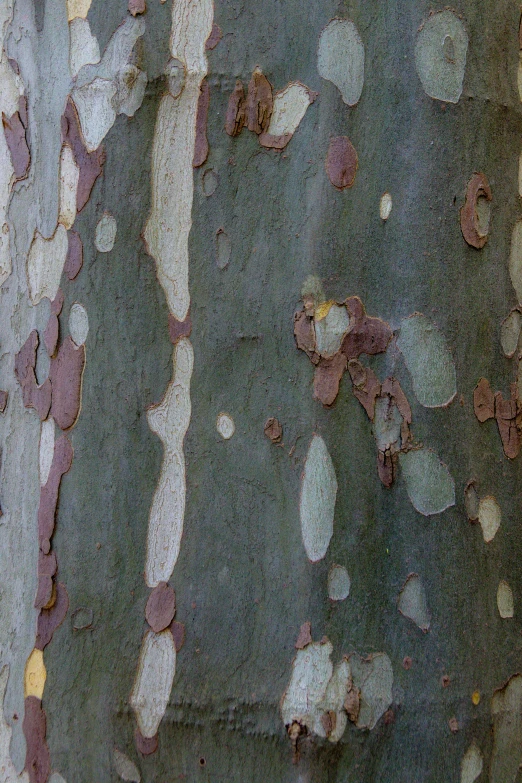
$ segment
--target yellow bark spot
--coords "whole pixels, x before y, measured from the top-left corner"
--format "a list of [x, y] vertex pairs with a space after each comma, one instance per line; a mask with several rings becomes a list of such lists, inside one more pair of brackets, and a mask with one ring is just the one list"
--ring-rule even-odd
[[46, 678], [46, 671], [43, 659], [43, 651], [34, 648], [26, 662], [24, 684], [24, 697], [33, 696], [42, 699]]
[[315, 311], [314, 316], [316, 321], [320, 321], [324, 319], [328, 314], [331, 308], [335, 304], [335, 300], [329, 300], [318, 305]]
[[478, 703], [479, 705], [481, 699], [481, 695], [479, 691], [477, 690], [473, 692], [471, 699], [474, 706], [478, 706]]
[[85, 19], [91, 5], [92, 0], [67, 0], [67, 4], [68, 22], [75, 18], [80, 17]]

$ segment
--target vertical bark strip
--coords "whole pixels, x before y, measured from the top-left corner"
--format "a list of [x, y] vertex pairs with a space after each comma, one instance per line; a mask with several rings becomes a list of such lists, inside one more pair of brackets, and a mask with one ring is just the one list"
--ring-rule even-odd
[[[182, 322], [188, 317], [190, 301], [188, 282], [189, 265], [188, 240], [192, 223], [193, 181], [193, 164], [196, 147], [198, 108], [202, 84], [207, 72], [205, 44], [212, 30], [214, 2], [207, 0], [195, 3], [190, 0], [173, 0], [170, 51], [173, 60], [182, 64], [184, 79], [180, 92], [166, 94], [159, 105], [152, 152], [152, 207], [144, 232], [147, 249], [156, 262], [158, 279], [165, 291], [172, 319]], [[183, 442], [190, 420], [190, 382], [193, 366], [193, 351], [189, 337], [183, 337], [175, 344], [173, 358], [174, 374], [162, 402], [148, 411], [149, 426], [161, 438], [164, 448], [164, 458], [160, 477], [150, 513], [145, 570], [145, 581], [153, 589], [170, 579], [178, 557], [184, 520], [186, 487]], [[141, 735], [146, 739], [154, 738], [167, 705], [176, 667], [176, 647], [170, 628], [157, 633], [149, 631], [143, 640], [138, 671], [130, 699]]]

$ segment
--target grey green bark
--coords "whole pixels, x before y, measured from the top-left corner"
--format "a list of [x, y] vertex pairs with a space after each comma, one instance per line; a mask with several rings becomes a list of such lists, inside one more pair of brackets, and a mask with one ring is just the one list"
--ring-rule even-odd
[[[478, 423], [473, 392], [481, 376], [507, 398], [517, 375], [518, 337], [511, 360], [501, 350], [501, 322], [518, 303], [509, 265], [513, 228], [521, 216], [519, 185], [522, 113], [517, 84], [520, 8], [507, 2], [462, 3], [444, 16], [439, 50], [432, 48], [433, 7], [427, 3], [295, 2], [217, 0], [199, 28], [195, 0], [149, 0], [145, 9], [122, 1], [77, 3], [101, 52], [73, 78], [69, 69], [71, 24], [87, 52], [86, 27], [68, 18], [64, 0], [3, 2], [5, 56], [18, 64], [20, 84], [1, 97], [11, 118], [16, 90], [27, 95], [30, 166], [27, 178], [15, 182], [5, 155], [11, 271], [2, 285], [0, 387], [10, 395], [0, 422], [2, 456], [0, 540], [3, 579], [0, 609], [0, 667], [9, 666], [3, 715], [13, 734], [0, 724], [0, 778], [15, 781], [25, 765], [24, 668], [35, 644], [38, 609], [32, 606], [37, 589], [40, 425], [37, 409], [25, 406], [13, 363], [34, 328], [39, 332], [36, 379], [43, 384], [50, 369], [43, 338], [57, 286], [37, 253], [35, 277], [27, 274], [35, 230], [47, 241], [62, 227], [83, 240], [83, 267], [74, 280], [57, 270], [63, 295], [59, 346], [68, 338], [70, 307], [79, 302], [89, 314], [79, 416], [66, 435], [75, 451], [70, 469], [62, 478], [52, 545], [70, 608], [42, 654], [47, 674], [42, 696], [51, 769], [68, 781], [157, 780], [436, 782], [443, 780], [515, 782], [520, 774], [522, 699], [520, 672], [520, 458], [506, 458], [495, 419]], [[383, 352], [358, 357], [379, 379], [396, 378], [411, 409], [410, 440], [404, 436], [405, 411], [380, 431], [354, 394], [348, 353], [336, 400], [327, 408], [313, 396], [315, 366], [295, 344], [294, 313], [303, 309], [302, 287], [312, 275], [323, 290], [309, 311], [317, 337], [323, 303], [359, 297], [369, 315], [390, 325]], [[144, 614], [158, 568], [147, 549], [149, 519], [165, 469], [184, 454], [186, 495], [179, 552], [168, 581], [176, 593], [176, 622], [185, 625], [185, 644], [177, 647], [174, 679], [153, 754], [141, 753], [135, 735], [140, 716], [133, 690], [144, 635], [151, 633]], [[60, 119], [77, 92], [97, 78], [109, 97], [85, 110], [83, 132], [105, 149], [105, 161], [84, 208], [67, 223], [59, 190]], [[268, 126], [265, 102], [259, 128], [229, 136], [227, 109], [238, 78], [246, 91], [257, 67], [276, 91], [300, 82], [304, 112], [293, 134]], [[312, 652], [335, 667], [347, 658], [351, 672], [337, 710], [324, 694], [304, 720], [290, 703], [292, 672]], [[190, 423], [182, 444], [153, 432], [151, 406], [161, 403], [180, 363], [179, 345], [193, 346]], [[491, 186], [491, 221], [481, 250], [466, 243], [459, 219], [469, 183], [479, 171]], [[188, 249], [189, 331], [181, 289], [161, 276], [161, 244], [176, 245], [192, 181], [194, 188]], [[355, 62], [352, 81], [333, 84], [318, 57], [321, 33], [335, 19], [351, 20], [335, 63]], [[420, 468], [411, 465], [421, 445], [435, 454], [453, 481], [437, 514], [425, 515], [442, 491], [438, 483], [415, 501]], [[207, 123], [208, 158], [183, 179], [194, 154], [195, 106], [206, 66], [210, 98]], [[155, 174], [174, 168], [163, 221], [174, 231], [166, 238], [153, 222]], [[396, 428], [393, 485], [386, 488], [378, 476], [377, 449]], [[372, 717], [364, 667], [390, 659], [392, 694], [378, 679]], [[470, 524], [463, 490], [472, 479], [482, 502], [481, 524]], [[321, 483], [302, 486], [311, 442], [321, 455]], [[201, 49], [209, 17], [223, 37], [192, 64], [192, 36]], [[419, 357], [408, 317], [415, 312], [430, 320]], [[328, 151], [338, 137], [349, 137], [342, 172]], [[105, 212], [116, 220], [115, 244], [95, 230]], [[223, 412], [234, 421], [233, 435], [225, 439], [215, 425]], [[263, 429], [271, 416], [283, 426], [273, 443]], [[177, 153], [185, 119], [192, 145]], [[391, 194], [390, 214], [379, 212], [384, 193]], [[329, 508], [333, 509], [333, 535], [324, 537]], [[303, 516], [311, 521], [311, 544], [302, 530]], [[320, 44], [335, 55], [335, 35]], [[175, 470], [170, 497], [181, 491]], [[359, 47], [364, 49], [364, 78], [360, 74]], [[164, 110], [170, 137], [157, 120]], [[480, 200], [477, 226], [484, 229]], [[175, 15], [184, 7], [186, 26]]]

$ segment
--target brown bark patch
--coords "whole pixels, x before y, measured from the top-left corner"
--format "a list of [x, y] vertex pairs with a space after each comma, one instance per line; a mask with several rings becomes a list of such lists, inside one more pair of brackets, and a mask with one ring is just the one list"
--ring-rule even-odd
[[80, 236], [75, 230], [70, 230], [68, 233], [68, 247], [64, 270], [67, 277], [70, 281], [74, 280], [80, 272], [83, 265], [83, 244]]
[[135, 16], [146, 13], [146, 4], [145, 0], [128, 0], [128, 9], [132, 16]]
[[358, 360], [353, 359], [348, 362], [348, 369], [352, 380], [353, 388], [353, 394], [359, 401], [365, 410], [369, 418], [373, 421], [375, 412], [375, 402], [381, 391], [381, 385], [375, 373], [369, 368], [364, 367]]
[[212, 29], [210, 34], [205, 43], [205, 50], [213, 50], [218, 44], [222, 38], [223, 34], [221, 29], [217, 23], [213, 23]]
[[340, 190], [353, 186], [358, 166], [358, 157], [355, 149], [347, 136], [340, 136], [331, 139], [328, 150], [325, 163], [327, 174], [333, 186]]
[[8, 392], [3, 390], [0, 390], [0, 413], [4, 412], [6, 408], [8, 400]]
[[56, 554], [52, 551], [46, 554], [40, 551], [38, 559], [38, 585], [36, 598], [34, 604], [35, 608], [43, 608], [51, 601], [53, 590], [53, 582], [52, 577], [56, 574], [57, 566]]
[[40, 386], [38, 386], [35, 373], [36, 361], [36, 352], [39, 342], [37, 330], [33, 330], [20, 350], [15, 357], [15, 375], [22, 389], [22, 394], [24, 406], [28, 408], [34, 408], [42, 421], [47, 418], [51, 404], [51, 384], [49, 378]]
[[34, 696], [27, 696], [24, 701], [25, 713], [23, 723], [23, 730], [27, 745], [26, 752], [25, 769], [29, 776], [30, 783], [46, 783], [50, 773], [50, 756], [48, 747], [46, 743], [46, 719], [41, 700]]
[[338, 394], [341, 380], [347, 365], [347, 361], [346, 357], [343, 353], [339, 352], [330, 358], [321, 357], [316, 367], [314, 378], [314, 389], [313, 396], [325, 406], [332, 406]]
[[189, 337], [191, 333], [192, 327], [190, 314], [186, 317], [184, 321], [180, 321], [171, 313], [169, 313], [168, 320], [168, 327], [170, 340], [174, 345], [181, 339], [185, 337]]
[[382, 483], [386, 488], [390, 488], [394, 482], [395, 474], [395, 459], [393, 454], [388, 451], [384, 452], [382, 451], [378, 451], [377, 465], [379, 477]]
[[40, 500], [38, 512], [38, 525], [39, 543], [41, 551], [46, 555], [50, 550], [50, 540], [54, 531], [55, 517], [60, 484], [62, 476], [69, 470], [72, 463], [73, 451], [69, 439], [64, 435], [56, 441], [54, 451], [52, 463], [47, 482], [40, 490]]
[[301, 625], [300, 629], [295, 645], [295, 649], [302, 649], [312, 642], [311, 629], [311, 621], [307, 621]]
[[474, 411], [478, 420], [482, 423], [495, 416], [495, 399], [488, 380], [481, 377], [473, 393]]
[[76, 347], [69, 335], [60, 346], [57, 356], [51, 360], [49, 376], [52, 387], [52, 397], [51, 414], [60, 428], [64, 430], [70, 429], [76, 421], [79, 414], [81, 402], [81, 388], [82, 376], [85, 364], [85, 346]]
[[196, 133], [193, 162], [193, 168], [200, 167], [206, 160], [208, 156], [209, 150], [207, 135], [207, 124], [210, 96], [210, 90], [208, 82], [205, 78], [200, 87], [200, 93], [198, 103], [196, 121]]
[[265, 423], [264, 428], [264, 433], [267, 438], [273, 443], [278, 443], [281, 441], [283, 432], [282, 427], [278, 419], [274, 417], [270, 417]]
[[77, 212], [81, 211], [87, 202], [95, 182], [102, 172], [105, 159], [105, 152], [102, 146], [90, 153], [86, 150], [81, 133], [78, 116], [73, 101], [69, 99], [61, 122], [62, 142], [66, 142], [71, 146], [76, 163], [79, 168], [79, 179], [77, 191]]
[[305, 352], [316, 365], [320, 357], [315, 353], [316, 343], [313, 322], [313, 318], [307, 315], [305, 311], [302, 310], [295, 313], [294, 318], [294, 332], [297, 348]]
[[160, 582], [152, 591], [148, 599], [145, 610], [145, 616], [148, 623], [155, 633], [159, 633], [169, 626], [174, 617], [176, 609], [176, 599], [175, 592], [172, 587], [165, 582]]
[[372, 355], [385, 352], [393, 334], [390, 326], [379, 318], [367, 316], [362, 302], [359, 297], [353, 296], [346, 299], [345, 304], [349, 314], [353, 320], [350, 330], [344, 339], [341, 348], [348, 360], [358, 358], [361, 353]]
[[44, 341], [47, 352], [50, 357], [54, 356], [56, 352], [59, 336], [59, 320], [56, 314], [51, 312], [50, 317], [44, 332]]
[[35, 645], [36, 649], [43, 650], [50, 642], [55, 631], [61, 624], [66, 617], [69, 606], [69, 598], [65, 587], [63, 583], [56, 583], [56, 600], [51, 608], [41, 610], [38, 619], [36, 640]]
[[486, 244], [489, 232], [484, 232], [481, 228], [477, 211], [477, 206], [479, 198], [485, 198], [488, 202], [492, 200], [492, 194], [490, 186], [486, 176], [482, 173], [475, 173], [469, 182], [467, 188], [465, 203], [460, 212], [460, 223], [463, 236], [466, 242], [471, 246], [480, 249]]
[[234, 137], [240, 134], [246, 121], [245, 106], [245, 98], [244, 87], [242, 81], [238, 80], [228, 102], [225, 121], [225, 130], [228, 135]]
[[272, 86], [261, 71], [256, 68], [253, 73], [249, 84], [247, 97], [245, 106], [246, 122], [248, 129], [258, 135], [267, 130], [270, 120], [273, 108]]
[[157, 734], [150, 738], [145, 738], [141, 733], [138, 726], [136, 727], [135, 734], [135, 744], [138, 752], [144, 756], [150, 755], [156, 752], [158, 748], [158, 738]]
[[270, 134], [266, 132], [264, 132], [259, 135], [259, 142], [263, 147], [281, 150], [286, 146], [293, 137], [293, 133], [289, 133], [285, 134], [277, 135]]
[[[61, 288], [59, 288], [56, 295], [55, 299], [51, 303], [51, 312], [56, 315], [60, 314], [62, 310], [64, 301], [64, 296], [63, 292]], [[68, 233], [73, 233], [72, 231]]]
[[351, 682], [344, 703], [344, 708], [351, 722], [356, 723], [358, 719], [360, 708], [360, 690]]
[[496, 392], [494, 396], [495, 404], [495, 415], [505, 455], [512, 460], [518, 456], [520, 449], [520, 434], [517, 425], [518, 402], [516, 384], [513, 384], [512, 395], [512, 399], [504, 400], [502, 392]]
[[173, 620], [169, 627], [173, 637], [176, 653], [180, 651], [183, 646], [185, 639], [185, 626], [183, 623]]
[[2, 112], [2, 120], [6, 142], [10, 152], [13, 167], [16, 180], [24, 179], [27, 175], [30, 165], [31, 157], [26, 135], [27, 127], [27, 102], [25, 96], [20, 96], [19, 101], [19, 110], [9, 118]]

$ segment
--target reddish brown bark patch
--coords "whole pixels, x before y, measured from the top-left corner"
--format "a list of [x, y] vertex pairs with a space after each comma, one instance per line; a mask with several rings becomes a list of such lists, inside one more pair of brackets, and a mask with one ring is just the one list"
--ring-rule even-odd
[[238, 80], [228, 102], [225, 121], [225, 129], [227, 134], [233, 137], [240, 134], [244, 126], [246, 120], [245, 107], [245, 98], [244, 87], [242, 81]]
[[48, 355], [51, 357], [55, 356], [59, 337], [59, 321], [57, 315], [51, 312], [51, 314], [44, 333], [44, 341]]
[[83, 244], [80, 236], [76, 231], [70, 230], [68, 233], [68, 249], [64, 269], [65, 273], [70, 281], [74, 280], [80, 272], [83, 265]]
[[348, 369], [352, 380], [353, 388], [353, 394], [359, 401], [365, 410], [369, 418], [373, 421], [375, 412], [375, 402], [381, 391], [381, 385], [375, 373], [369, 368], [364, 367], [358, 360], [353, 359], [348, 362]]
[[15, 375], [22, 389], [22, 394], [24, 406], [28, 408], [34, 408], [42, 421], [47, 418], [51, 404], [51, 384], [48, 378], [41, 386], [38, 386], [35, 373], [36, 359], [36, 352], [39, 342], [37, 330], [33, 330], [20, 350], [15, 357]]
[[10, 152], [13, 167], [16, 180], [24, 179], [27, 175], [30, 165], [31, 157], [26, 135], [27, 127], [27, 104], [25, 96], [20, 96], [19, 103], [19, 110], [8, 118], [2, 112], [2, 120], [6, 142]]
[[52, 577], [56, 574], [57, 566], [56, 554], [52, 551], [46, 554], [40, 551], [38, 559], [38, 586], [34, 606], [40, 609], [48, 605], [51, 600], [53, 592], [53, 581]]
[[56, 509], [58, 500], [59, 489], [62, 476], [69, 470], [72, 463], [73, 451], [69, 439], [64, 435], [55, 442], [53, 458], [47, 482], [40, 490], [40, 500], [38, 512], [38, 525], [39, 543], [41, 551], [46, 555], [50, 550], [50, 542], [54, 529]]
[[4, 412], [6, 408], [8, 400], [8, 392], [3, 390], [0, 390], [0, 413]]
[[516, 384], [513, 384], [512, 391], [512, 399], [504, 400], [501, 392], [496, 392], [494, 396], [495, 404], [495, 415], [505, 455], [510, 459], [515, 459], [518, 455], [520, 451], [520, 434], [517, 425], [517, 421], [518, 405]]
[[267, 130], [272, 113], [273, 107], [272, 87], [270, 83], [259, 69], [255, 69], [253, 73], [249, 84], [245, 107], [246, 122], [248, 129], [258, 135]]
[[325, 163], [327, 174], [333, 186], [340, 190], [353, 186], [358, 166], [358, 157], [355, 149], [347, 136], [339, 136], [331, 139], [328, 150]]
[[145, 0], [128, 0], [128, 10], [134, 17], [138, 15], [146, 13], [146, 4]]
[[492, 200], [492, 194], [490, 186], [486, 176], [482, 173], [475, 173], [468, 184], [465, 203], [460, 212], [460, 223], [463, 236], [466, 242], [471, 246], [480, 249], [486, 244], [488, 236], [487, 232], [483, 233], [481, 230], [477, 213], [477, 205], [479, 198], [485, 198], [488, 202]]
[[27, 696], [24, 701], [25, 713], [23, 723], [23, 730], [27, 745], [26, 752], [25, 769], [29, 776], [30, 783], [46, 783], [50, 773], [50, 756], [46, 741], [46, 719], [41, 700], [34, 696]]
[[59, 288], [56, 295], [55, 299], [51, 303], [51, 312], [56, 315], [60, 314], [62, 310], [64, 301], [64, 296], [63, 292], [61, 288]]
[[206, 41], [205, 46], [205, 50], [213, 50], [218, 44], [222, 38], [223, 34], [221, 29], [218, 24], [214, 23], [210, 34]]
[[347, 366], [347, 361], [346, 357], [343, 353], [339, 352], [330, 358], [321, 357], [316, 367], [314, 378], [314, 387], [313, 396], [325, 406], [330, 406], [334, 403], [339, 391], [340, 382]]
[[301, 625], [300, 629], [299, 634], [295, 643], [295, 649], [302, 649], [312, 642], [311, 629], [311, 622], [307, 621]]
[[302, 310], [295, 313], [294, 318], [294, 332], [297, 348], [305, 352], [315, 365], [319, 360], [319, 355], [315, 353], [316, 345], [315, 334], [313, 322], [313, 318], [307, 315], [305, 311]]
[[172, 587], [165, 582], [160, 582], [152, 591], [148, 599], [145, 610], [145, 616], [148, 623], [155, 633], [159, 633], [169, 626], [174, 617], [176, 609], [176, 599], [175, 592]]
[[171, 313], [169, 313], [168, 320], [168, 327], [170, 340], [174, 345], [181, 339], [185, 337], [189, 337], [191, 333], [192, 327], [190, 314], [186, 317], [184, 321], [180, 321]]
[[193, 168], [200, 167], [206, 160], [208, 156], [209, 150], [207, 135], [207, 122], [210, 98], [210, 91], [208, 82], [205, 78], [200, 87], [200, 93], [198, 103], [196, 121], [196, 133], [193, 162]]
[[79, 168], [79, 179], [77, 191], [77, 212], [81, 211], [87, 202], [95, 182], [102, 172], [105, 156], [105, 152], [102, 146], [90, 153], [86, 150], [81, 133], [78, 116], [73, 102], [70, 98], [61, 121], [62, 142], [66, 142], [71, 146], [76, 163]]
[[448, 724], [451, 732], [456, 734], [459, 730], [459, 724], [456, 718], [452, 717], [449, 721]]
[[81, 388], [82, 376], [85, 364], [85, 351], [84, 346], [76, 347], [69, 335], [60, 346], [57, 356], [51, 360], [49, 376], [52, 387], [52, 397], [51, 414], [60, 428], [64, 430], [70, 429], [74, 424], [79, 414], [81, 402]]
[[136, 727], [135, 734], [135, 744], [138, 752], [144, 756], [150, 755], [156, 752], [158, 748], [158, 738], [157, 734], [150, 738], [145, 738], [141, 733], [138, 726]]
[[351, 683], [344, 701], [344, 708], [351, 722], [356, 723], [358, 719], [360, 708], [360, 692], [358, 688]]
[[69, 606], [69, 598], [65, 587], [63, 583], [57, 583], [56, 588], [56, 600], [50, 609], [41, 609], [38, 619], [36, 640], [35, 645], [36, 649], [42, 650], [49, 644], [56, 629], [61, 625], [67, 614]]
[[264, 433], [267, 438], [273, 443], [278, 443], [281, 441], [283, 432], [282, 427], [278, 419], [274, 417], [270, 417], [265, 423], [264, 428]]
[[395, 467], [395, 460], [394, 456], [391, 452], [387, 451], [386, 452], [378, 451], [377, 465], [378, 469], [378, 474], [382, 484], [387, 488], [390, 488], [393, 484], [395, 477], [396, 470]]
[[281, 150], [286, 146], [293, 137], [293, 133], [284, 134], [280, 135], [274, 135], [264, 132], [259, 135], [259, 142], [263, 147]]
[[352, 320], [350, 330], [343, 340], [341, 350], [346, 356], [347, 360], [356, 359], [363, 353], [372, 355], [385, 352], [392, 335], [392, 330], [387, 323], [378, 318], [366, 316], [364, 305], [358, 296], [352, 296], [345, 300], [345, 305]]
[[482, 423], [495, 416], [495, 400], [493, 392], [487, 379], [481, 378], [473, 392], [474, 412], [478, 420]]
[[169, 627], [173, 637], [175, 649], [177, 654], [181, 649], [185, 641], [185, 626], [183, 623], [173, 620]]

